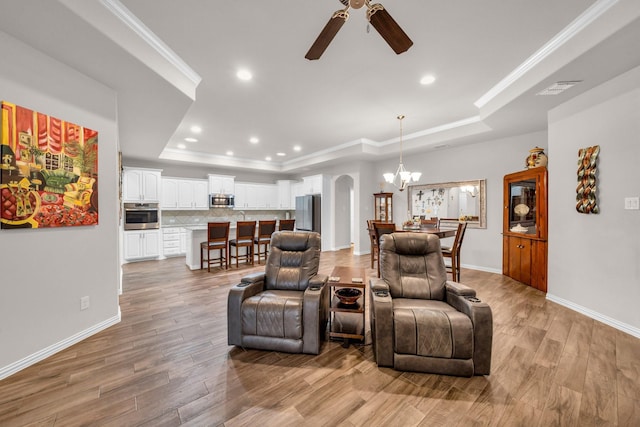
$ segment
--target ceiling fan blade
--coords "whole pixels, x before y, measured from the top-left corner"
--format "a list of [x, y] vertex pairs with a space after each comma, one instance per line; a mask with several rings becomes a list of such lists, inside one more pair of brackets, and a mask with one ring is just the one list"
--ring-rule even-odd
[[306, 59], [313, 60], [319, 59], [340, 29], [349, 17], [348, 12], [341, 10], [334, 13], [317, 38], [305, 56]]
[[379, 4], [374, 4], [368, 11], [367, 15], [369, 20], [372, 25], [386, 41], [396, 54], [402, 53], [408, 50], [413, 44], [412, 40], [407, 35], [397, 23], [384, 8]]

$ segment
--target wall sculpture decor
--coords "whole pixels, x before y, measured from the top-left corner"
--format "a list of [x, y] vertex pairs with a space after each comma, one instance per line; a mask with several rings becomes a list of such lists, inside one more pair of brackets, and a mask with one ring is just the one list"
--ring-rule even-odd
[[589, 214], [591, 213], [596, 214], [600, 212], [597, 204], [596, 191], [596, 182], [597, 160], [600, 149], [599, 145], [590, 147], [579, 149], [578, 154], [577, 188], [576, 203], [576, 210], [580, 213]]
[[72, 123], [3, 101], [0, 105], [1, 116], [0, 125], [0, 210], [0, 225], [1, 229], [59, 227], [98, 224], [98, 132]]

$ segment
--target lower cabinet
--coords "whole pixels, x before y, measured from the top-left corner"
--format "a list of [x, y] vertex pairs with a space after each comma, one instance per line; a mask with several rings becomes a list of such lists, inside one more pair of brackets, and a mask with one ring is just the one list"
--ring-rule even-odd
[[162, 228], [163, 244], [163, 254], [165, 257], [180, 256], [184, 256], [186, 252], [186, 232], [183, 228], [175, 227]]
[[508, 276], [520, 282], [546, 292], [546, 277], [547, 267], [546, 263], [547, 241], [533, 239], [522, 237], [504, 236], [503, 253], [503, 274]]
[[139, 231], [124, 231], [123, 247], [124, 253], [124, 259], [128, 261], [140, 259], [155, 258], [160, 256], [160, 230], [143, 230]]

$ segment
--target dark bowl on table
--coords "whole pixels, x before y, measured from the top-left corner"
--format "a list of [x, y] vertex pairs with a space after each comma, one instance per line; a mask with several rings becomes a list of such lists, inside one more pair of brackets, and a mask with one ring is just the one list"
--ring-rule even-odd
[[357, 303], [358, 298], [362, 295], [362, 291], [358, 289], [352, 288], [341, 288], [336, 290], [335, 294], [343, 305], [353, 305]]

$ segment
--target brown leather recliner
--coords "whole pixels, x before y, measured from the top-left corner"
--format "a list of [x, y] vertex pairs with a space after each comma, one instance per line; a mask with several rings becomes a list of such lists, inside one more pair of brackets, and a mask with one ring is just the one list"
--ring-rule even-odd
[[462, 284], [447, 280], [446, 271], [438, 236], [423, 233], [404, 232], [383, 235], [380, 245], [381, 278], [370, 279], [371, 311], [371, 332], [377, 364], [402, 370], [461, 376], [486, 375], [490, 373], [493, 328], [491, 307], [477, 299], [474, 290]]
[[228, 344], [244, 347], [293, 353], [318, 354], [325, 333], [329, 309], [329, 288], [327, 284], [327, 276], [318, 274], [321, 243], [320, 233], [315, 232], [279, 231], [272, 234], [271, 248], [267, 258], [265, 272], [251, 274], [242, 278], [240, 283], [231, 288], [228, 298]]

